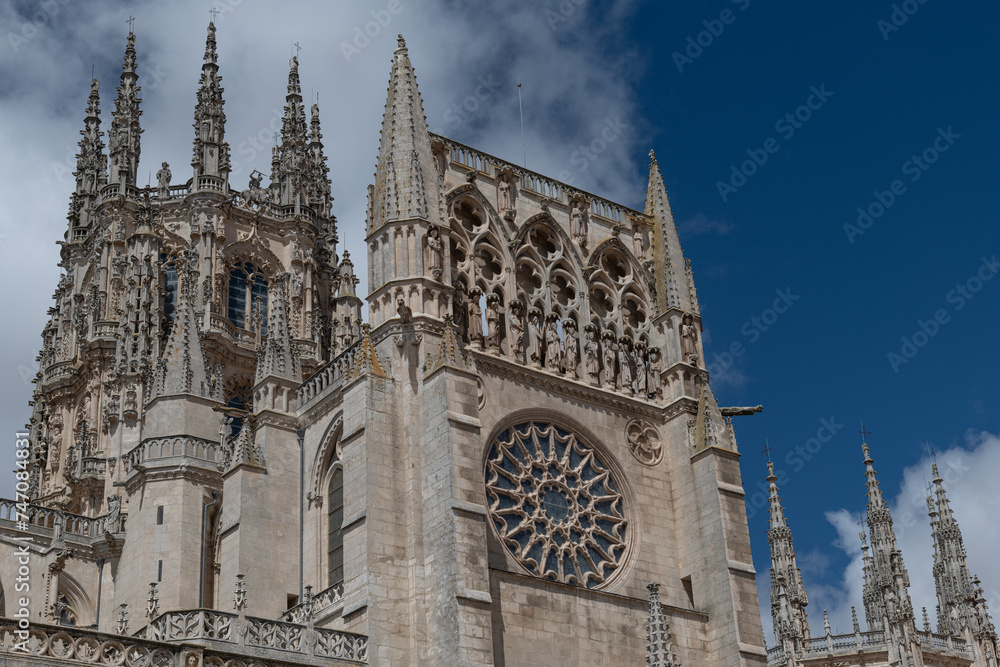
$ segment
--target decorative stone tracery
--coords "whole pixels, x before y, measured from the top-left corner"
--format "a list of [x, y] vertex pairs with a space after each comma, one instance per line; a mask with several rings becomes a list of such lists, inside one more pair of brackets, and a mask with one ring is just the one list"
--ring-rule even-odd
[[624, 512], [624, 498], [610, 471], [593, 450], [569, 432], [551, 423], [527, 422], [505, 429], [492, 443], [486, 462], [486, 486], [490, 518], [503, 544], [522, 567], [537, 576], [589, 588], [601, 587], [620, 567], [625, 553], [628, 524]]

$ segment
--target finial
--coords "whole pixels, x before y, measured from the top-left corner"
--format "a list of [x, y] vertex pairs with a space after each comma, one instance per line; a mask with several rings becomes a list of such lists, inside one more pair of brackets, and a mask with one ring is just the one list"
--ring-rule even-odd
[[247, 591], [244, 584], [244, 574], [236, 574], [237, 580], [235, 590], [234, 607], [238, 613], [242, 613], [247, 603]]
[[922, 607], [922, 613], [924, 628], [924, 632], [930, 634], [931, 632], [931, 627], [929, 618], [926, 606]]
[[[772, 464], [771, 455], [771, 449], [767, 438], [765, 438], [765, 447], [762, 451], [762, 453], [765, 453], [769, 464]], [[769, 465], [769, 470], [773, 472], [773, 465]]]
[[146, 616], [152, 621], [158, 616], [158, 604], [159, 600], [156, 594], [157, 582], [151, 582], [147, 602]]
[[134, 29], [134, 23], [135, 19], [130, 13], [130, 15], [126, 21], [129, 25], [129, 32], [130, 36], [133, 33]]
[[397, 50], [404, 50], [407, 48], [406, 45], [405, 40], [401, 34], [397, 34]]
[[854, 606], [851, 607], [852, 615], [852, 619], [853, 629], [856, 634], [860, 632], [860, 628], [857, 617], [856, 610]]
[[649, 153], [649, 157], [653, 163], [656, 163], [656, 158], [655, 153], [653, 149], [651, 149]]
[[297, 55], [298, 57], [300, 50], [301, 52], [301, 47], [299, 43], [296, 40], [293, 45], [295, 49], [296, 53], [295, 52], [296, 61], [297, 63]]
[[862, 435], [862, 438], [863, 442], [866, 442], [866, 436], [870, 435], [873, 433], [866, 430], [863, 423], [863, 420], [861, 420], [861, 428], [862, 429], [857, 432]]
[[128, 618], [127, 603], [122, 603], [120, 606], [119, 616], [117, 620], [117, 634], [124, 635], [128, 633]]
[[214, 23], [215, 19], [220, 12], [214, 4], [211, 10], [209, 11], [210, 15], [210, 29], [214, 29]]

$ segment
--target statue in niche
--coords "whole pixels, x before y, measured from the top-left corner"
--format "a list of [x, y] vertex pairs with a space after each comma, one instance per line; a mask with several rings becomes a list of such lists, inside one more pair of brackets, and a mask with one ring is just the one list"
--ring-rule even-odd
[[440, 280], [443, 273], [443, 243], [440, 237], [440, 231], [437, 225], [431, 225], [428, 230], [426, 237], [427, 253], [427, 267], [432, 277], [436, 280]]
[[640, 263], [644, 263], [647, 259], [645, 236], [645, 232], [641, 226], [635, 225], [633, 232], [633, 252], [636, 258]]
[[635, 371], [636, 395], [643, 397], [647, 397], [648, 379], [646, 365], [646, 342], [641, 339], [635, 343], [633, 350], [633, 357], [635, 365]]
[[632, 366], [632, 354], [633, 348], [631, 336], [624, 335], [619, 338], [619, 371], [618, 386], [621, 391], [629, 393], [634, 393], [633, 385]]
[[599, 383], [600, 357], [600, 347], [597, 338], [597, 330], [595, 324], [589, 324], [585, 326], [586, 342], [584, 348], [584, 354], [586, 373], [591, 383], [595, 385]]
[[509, 173], [504, 173], [500, 178], [498, 185], [498, 207], [502, 215], [506, 218], [512, 218], [515, 210], [514, 204], [513, 189], [511, 181], [511, 177]]
[[577, 326], [575, 321], [571, 318], [567, 318], [563, 320], [563, 328], [565, 337], [564, 350], [563, 367], [566, 373], [574, 379], [578, 379], [579, 377], [577, 368], [579, 360], [579, 340], [577, 336]]
[[682, 359], [696, 366], [698, 365], [698, 334], [697, 329], [693, 322], [693, 316], [686, 312], [682, 317], [682, 319], [679, 331], [681, 343]]
[[487, 336], [486, 343], [489, 350], [495, 352], [499, 350], [500, 336], [500, 300], [497, 295], [492, 293], [487, 296], [486, 301], [487, 306], [485, 315], [487, 328]]
[[661, 372], [662, 370], [662, 355], [659, 347], [650, 347], [648, 351], [648, 357], [649, 361], [648, 368], [648, 377], [647, 390], [649, 398], [658, 398], [662, 396]]
[[603, 348], [603, 364], [604, 368], [603, 375], [603, 382], [606, 387], [614, 390], [616, 382], [616, 363], [617, 353], [614, 333], [609, 330], [603, 332], [601, 337]]
[[528, 331], [528, 358], [534, 368], [541, 368], [541, 311], [537, 308], [531, 308], [528, 312], [528, 318], [529, 322]]
[[586, 245], [587, 235], [587, 223], [586, 218], [585, 205], [583, 201], [575, 201], [571, 207], [571, 234], [581, 247]]
[[455, 291], [452, 306], [452, 317], [459, 339], [463, 342], [467, 340], [467, 305], [464, 298], [464, 293], [460, 286]]
[[510, 315], [511, 349], [516, 360], [520, 362], [525, 333], [525, 322], [522, 313], [523, 305], [520, 300], [516, 299], [511, 302], [509, 307]]
[[471, 343], [477, 344], [482, 350], [483, 344], [483, 334], [482, 309], [479, 302], [482, 292], [478, 287], [474, 287], [469, 293], [470, 299], [468, 305], [468, 329]]
[[162, 200], [168, 198], [170, 183], [172, 175], [167, 162], [161, 162], [161, 168], [156, 175], [158, 183], [158, 197]]
[[546, 318], [545, 341], [545, 365], [546, 369], [552, 372], [559, 372], [561, 369], [562, 350], [560, 337], [558, 329], [559, 321], [557, 313], [550, 313]]

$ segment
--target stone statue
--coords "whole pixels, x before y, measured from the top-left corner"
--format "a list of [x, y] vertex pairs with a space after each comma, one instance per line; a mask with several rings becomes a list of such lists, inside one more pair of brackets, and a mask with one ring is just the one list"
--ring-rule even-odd
[[630, 393], [635, 393], [632, 384], [633, 380], [631, 364], [632, 352], [632, 341], [631, 337], [627, 335], [622, 335], [619, 340], [619, 372], [618, 385], [620, 390]]
[[571, 234], [581, 246], [586, 245], [587, 233], [587, 226], [584, 201], [577, 201], [572, 204], [571, 211]]
[[509, 176], [503, 175], [498, 184], [499, 195], [498, 199], [498, 203], [501, 214], [505, 213], [514, 209], [514, 204], [513, 200], [512, 187]]
[[645, 235], [641, 227], [635, 226], [633, 233], [633, 251], [636, 258], [641, 264], [647, 260], [645, 242]]
[[427, 254], [427, 267], [432, 277], [439, 281], [443, 273], [443, 243], [440, 237], [440, 229], [435, 225], [431, 225], [426, 236]]
[[575, 321], [571, 318], [567, 318], [563, 320], [563, 328], [565, 337], [564, 350], [563, 367], [566, 373], [574, 379], [579, 377], [577, 368], [579, 360], [579, 340], [577, 336], [577, 326]]
[[586, 343], [584, 347], [584, 353], [586, 373], [591, 383], [596, 385], [599, 381], [600, 359], [600, 348], [596, 334], [596, 327], [592, 323], [585, 326], [586, 338]]
[[541, 311], [536, 308], [531, 308], [528, 313], [529, 324], [528, 331], [528, 357], [534, 367], [541, 368]]
[[641, 397], [647, 397], [648, 381], [648, 377], [645, 358], [646, 354], [646, 343], [641, 339], [635, 343], [633, 351], [633, 357], [635, 365], [636, 394]]
[[693, 316], [686, 312], [682, 317], [682, 321], [679, 330], [681, 343], [682, 359], [694, 365], [698, 365], [698, 334], [696, 326], [693, 323]]
[[172, 175], [167, 162], [162, 162], [161, 168], [156, 175], [158, 183], [158, 196], [161, 200], [166, 199], [169, 195], [169, 188]]
[[407, 324], [412, 322], [412, 309], [407, 305], [402, 297], [396, 299], [396, 309], [402, 323]]
[[467, 341], [467, 306], [462, 289], [456, 288], [452, 305], [452, 317], [459, 339], [463, 341]]
[[648, 396], [652, 398], [659, 398], [662, 394], [661, 374], [662, 366], [662, 357], [660, 348], [656, 347], [650, 347], [648, 351], [649, 364], [648, 365], [648, 379], [647, 388]]
[[603, 382], [606, 387], [610, 389], [615, 389], [616, 371], [616, 350], [615, 337], [613, 331], [604, 331], [601, 337], [603, 348], [603, 364], [604, 368], [603, 375]]
[[499, 327], [500, 319], [500, 314], [499, 297], [495, 294], [490, 293], [487, 297], [486, 301], [487, 307], [485, 315], [487, 328], [487, 337], [486, 342], [487, 346], [490, 350], [495, 352], [499, 349], [500, 337], [500, 331]]
[[469, 291], [470, 299], [468, 305], [468, 328], [470, 341], [482, 348], [483, 344], [483, 334], [482, 311], [479, 301], [482, 294], [480, 289], [477, 287]]
[[558, 373], [561, 369], [561, 361], [562, 353], [561, 342], [558, 327], [559, 321], [556, 313], [550, 313], [546, 318], [545, 341], [545, 366], [547, 370]]
[[525, 331], [525, 322], [522, 314], [523, 306], [520, 300], [516, 299], [511, 302], [509, 307], [510, 315], [511, 347], [513, 353], [516, 360], [520, 362], [524, 339]]
[[114, 534], [120, 531], [120, 526], [121, 496], [117, 495], [112, 495], [107, 498], [108, 512], [105, 527], [105, 532]]

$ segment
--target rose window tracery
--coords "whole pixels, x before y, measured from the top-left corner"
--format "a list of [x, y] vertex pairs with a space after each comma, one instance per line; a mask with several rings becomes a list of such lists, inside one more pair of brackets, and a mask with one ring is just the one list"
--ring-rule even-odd
[[523, 567], [537, 576], [589, 588], [600, 587], [621, 565], [626, 549], [627, 521], [624, 514], [624, 499], [607, 466], [603, 464], [596, 452], [567, 431], [550, 423], [528, 422], [504, 430], [492, 443], [486, 463], [486, 484], [490, 517], [504, 545]]

